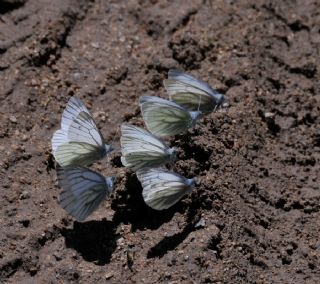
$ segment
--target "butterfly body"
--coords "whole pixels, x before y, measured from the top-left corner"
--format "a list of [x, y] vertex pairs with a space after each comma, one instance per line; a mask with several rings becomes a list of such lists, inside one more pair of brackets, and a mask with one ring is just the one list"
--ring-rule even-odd
[[190, 111], [190, 115], [192, 119], [191, 122], [191, 126], [190, 126], [191, 128], [195, 127], [196, 124], [199, 118], [201, 117], [202, 113], [199, 111]]

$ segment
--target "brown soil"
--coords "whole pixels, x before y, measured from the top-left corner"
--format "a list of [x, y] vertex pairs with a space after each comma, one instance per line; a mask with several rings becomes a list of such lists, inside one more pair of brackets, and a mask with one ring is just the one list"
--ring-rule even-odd
[[[0, 148], [1, 209], [0, 224], [0, 282], [17, 283], [320, 283], [320, 193], [319, 189], [320, 133], [320, 51], [320, 2], [316, 0], [274, 1], [267, 0], [159, 1], [0, 0]], [[189, 134], [171, 139], [170, 144], [180, 148], [179, 161], [173, 166], [174, 170], [188, 177], [199, 176], [202, 182], [194, 192], [169, 210], [157, 212], [147, 207], [141, 198], [141, 188], [135, 176], [120, 166], [119, 154], [93, 167], [106, 175], [116, 174], [118, 178], [115, 193], [85, 223], [74, 222], [57, 204], [58, 189], [51, 151], [50, 139], [60, 124], [61, 114], [70, 96], [75, 95], [83, 100], [91, 110], [107, 141], [119, 140], [118, 126], [125, 121], [142, 125], [137, 101], [139, 96], [148, 94], [166, 97], [162, 82], [170, 68], [183, 69], [208, 82], [226, 95], [230, 102], [229, 109], [208, 115]]]

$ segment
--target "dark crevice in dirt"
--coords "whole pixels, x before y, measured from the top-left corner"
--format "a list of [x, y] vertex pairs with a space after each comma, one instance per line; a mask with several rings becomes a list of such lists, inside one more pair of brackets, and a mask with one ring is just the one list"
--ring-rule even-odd
[[20, 257], [14, 257], [11, 259], [6, 261], [6, 259], [3, 259], [0, 267], [0, 282], [5, 281], [5, 279], [11, 276], [22, 266], [23, 262], [22, 258]]
[[[67, 39], [70, 34], [75, 26], [78, 20], [82, 20], [89, 9], [89, 4], [84, 5], [79, 4], [82, 13], [83, 11], [83, 15], [79, 16], [79, 10], [73, 9], [69, 9], [63, 13], [62, 18], [57, 21], [53, 28], [49, 29], [46, 34], [40, 36], [38, 44], [41, 46], [37, 47], [33, 47], [39, 50], [38, 52], [31, 54], [29, 60], [29, 64], [39, 67], [45, 65], [51, 65], [57, 61], [60, 57], [61, 50], [64, 48], [68, 48]], [[92, 1], [87, 1], [89, 3]]]
[[6, 66], [0, 66], [0, 71], [2, 71], [6, 70], [11, 66], [8, 65]]
[[[290, 73], [303, 75], [305, 77], [309, 79], [311, 79], [315, 77], [317, 73], [317, 66], [313, 63], [308, 63], [302, 66], [290, 66], [277, 56], [268, 52], [266, 54], [267, 58], [268, 57], [280, 67], [282, 67], [287, 71]], [[282, 89], [286, 86], [283, 84], [278, 80], [276, 80], [272, 78], [267, 78], [272, 84], [278, 92], [282, 87]]]
[[[66, 47], [66, 40], [76, 22], [76, 14], [66, 13], [63, 18], [63, 22], [61, 26], [56, 30], [42, 37], [39, 43], [41, 47], [39, 53], [32, 55], [29, 61], [33, 65], [38, 67], [47, 64], [51, 57], [55, 61], [58, 59], [54, 56], [58, 56], [61, 49]], [[50, 62], [49, 66], [50, 65], [54, 62]]]
[[278, 80], [273, 78], [267, 77], [269, 78], [266, 78], [272, 85], [274, 88], [275, 89], [279, 92], [281, 88], [282, 89], [285, 88], [285, 85]]
[[174, 27], [170, 30], [170, 33], [173, 33], [179, 30], [180, 29], [182, 29], [187, 26], [189, 22], [192, 17], [193, 16], [197, 14], [200, 8], [199, 6], [198, 8], [190, 11], [182, 17], [181, 21]]
[[264, 269], [267, 269], [268, 267], [268, 265], [262, 260], [252, 254], [253, 255], [250, 255], [249, 259], [250, 263], [256, 266], [260, 267]]
[[255, 197], [259, 198], [261, 201], [268, 205], [271, 205], [270, 200], [270, 198], [267, 192], [263, 190], [260, 189], [256, 184], [252, 184], [249, 189], [248, 192], [248, 193], [252, 194], [253, 193]]
[[12, 11], [17, 9], [23, 6], [24, 6], [27, 1], [28, 0], [0, 0], [0, 14], [5, 14]]
[[213, 235], [210, 239], [208, 246], [209, 249], [215, 251], [215, 256], [216, 254], [217, 259], [223, 259], [222, 254], [221, 244], [222, 238], [220, 233], [216, 235]]
[[180, 64], [186, 69], [195, 69], [199, 67], [201, 62], [203, 61], [205, 57], [206, 49], [200, 46], [196, 39], [193, 38], [191, 34], [186, 34], [183, 36], [179, 36], [170, 41], [168, 46], [172, 51], [172, 57]]
[[53, 226], [46, 229], [41, 235], [42, 236], [36, 236], [32, 237], [29, 241], [29, 245], [35, 250], [39, 250], [43, 247], [48, 243], [52, 242], [61, 236], [61, 228], [55, 225], [53, 225]]
[[279, 12], [277, 10], [274, 6], [273, 8], [273, 3], [269, 3], [271, 4], [264, 4], [261, 6], [273, 16], [280, 21], [290, 28], [292, 32], [297, 32], [303, 30], [309, 31], [310, 29], [307, 25], [303, 24], [300, 19], [296, 19], [295, 21], [291, 22], [290, 22]]
[[205, 148], [200, 145], [196, 143], [198, 137], [194, 137], [190, 138], [190, 135], [179, 135], [172, 141], [171, 145], [177, 148], [178, 150], [178, 155], [179, 159], [188, 160], [192, 159], [199, 164], [199, 167], [196, 172], [208, 170], [211, 166], [210, 158], [213, 152], [213, 149]]
[[105, 83], [103, 87], [100, 90], [101, 93], [104, 93], [106, 89], [105, 88], [104, 86], [110, 86], [116, 85], [119, 84], [127, 78], [128, 70], [129, 69], [125, 66], [122, 66], [118, 68], [109, 69], [107, 75], [106, 73], [106, 78]]
[[1, 283], [4, 283], [6, 278], [7, 278], [14, 275], [19, 269], [23, 270], [28, 273], [32, 276], [36, 275], [39, 267], [39, 258], [33, 254], [31, 254], [28, 252], [24, 252], [19, 256], [15, 256], [2, 259], [1, 263], [0, 264], [0, 279]]
[[311, 63], [309, 63], [301, 67], [293, 67], [289, 68], [289, 72], [296, 74], [300, 74], [305, 76], [305, 77], [309, 79], [314, 78], [317, 72], [317, 68], [315, 64]]
[[259, 115], [266, 124], [268, 128], [273, 135], [277, 135], [280, 132], [281, 128], [276, 122], [275, 120], [275, 116], [274, 114], [270, 115], [266, 115], [266, 114], [263, 110], [259, 109], [258, 112]]

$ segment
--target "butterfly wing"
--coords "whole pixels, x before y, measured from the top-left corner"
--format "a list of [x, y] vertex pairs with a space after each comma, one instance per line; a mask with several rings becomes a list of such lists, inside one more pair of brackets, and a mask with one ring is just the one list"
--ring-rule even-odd
[[194, 111], [198, 109], [203, 112], [210, 112], [214, 110], [216, 106], [222, 104], [223, 100], [223, 96], [216, 91], [206, 83], [190, 75], [185, 73], [178, 70], [169, 70], [168, 79], [164, 80], [164, 85], [168, 93], [169, 93], [170, 99], [190, 110]]
[[79, 221], [85, 220], [91, 213], [97, 209], [100, 204], [112, 190], [112, 188], [108, 188], [105, 177], [95, 172], [83, 167], [69, 167], [65, 168], [58, 168], [57, 171], [58, 180], [59, 184], [63, 189], [59, 197], [59, 204], [71, 215]]
[[86, 113], [90, 115], [90, 113], [81, 100], [75, 97], [71, 97], [69, 100], [67, 105], [62, 115], [61, 128], [67, 130], [69, 127], [73, 122], [79, 115], [82, 112]]
[[137, 176], [142, 185], [143, 189], [142, 195], [147, 205], [154, 209], [159, 210], [167, 209], [176, 203], [185, 195], [191, 192], [193, 188], [189, 181], [185, 178], [175, 173], [166, 170], [153, 168], [154, 169], [142, 169], [137, 172]]
[[107, 153], [103, 138], [92, 117], [86, 108], [79, 99], [72, 97], [69, 102], [63, 114], [61, 126], [60, 130], [56, 131], [52, 139], [52, 148], [56, 161], [62, 166], [71, 166], [69, 165], [81, 166], [89, 164], [104, 157]]
[[102, 158], [105, 154], [104, 148], [98, 148], [93, 145], [87, 143], [77, 142], [71, 142], [69, 143], [60, 145], [53, 153], [56, 160], [59, 165], [64, 167], [71, 166], [83, 166], [91, 164], [96, 161]]
[[134, 171], [146, 167], [156, 167], [169, 161], [170, 159], [169, 149], [164, 142], [144, 129], [132, 125], [122, 124], [121, 128], [122, 134], [120, 141], [122, 154], [121, 160], [124, 166], [128, 167]]
[[149, 131], [155, 135], [162, 137], [163, 136], [169, 136], [178, 134], [186, 132], [188, 128], [192, 126], [192, 118], [189, 112], [185, 109], [177, 104], [173, 102], [156, 97], [148, 96], [142, 96], [139, 101], [142, 114], [144, 120]]
[[55, 152], [59, 146], [64, 144], [69, 143], [69, 141], [68, 137], [67, 132], [61, 129], [60, 129], [55, 132], [51, 141], [52, 143], [52, 150], [54, 154]]

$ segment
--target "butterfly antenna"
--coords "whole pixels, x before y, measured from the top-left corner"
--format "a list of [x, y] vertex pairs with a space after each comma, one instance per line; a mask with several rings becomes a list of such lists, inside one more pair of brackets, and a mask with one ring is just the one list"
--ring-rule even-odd
[[198, 106], [198, 110], [197, 111], [201, 110], [200, 109], [201, 102], [202, 98], [202, 95], [200, 95], [199, 103]]
[[116, 131], [112, 140], [111, 145], [112, 149], [110, 153], [107, 156], [107, 170], [110, 171], [111, 171], [111, 157], [112, 153], [118, 152], [122, 150], [121, 149], [119, 146], [116, 148], [114, 147], [115, 141], [118, 135], [119, 131], [119, 126], [118, 128], [117, 126]]
[[[118, 135], [119, 131], [119, 125], [116, 129], [116, 131], [114, 135], [113, 139], [111, 143], [111, 145], [112, 147], [115, 143], [115, 141]], [[121, 149], [121, 147], [116, 147], [118, 148], [114, 148], [112, 152], [119, 152]]]

